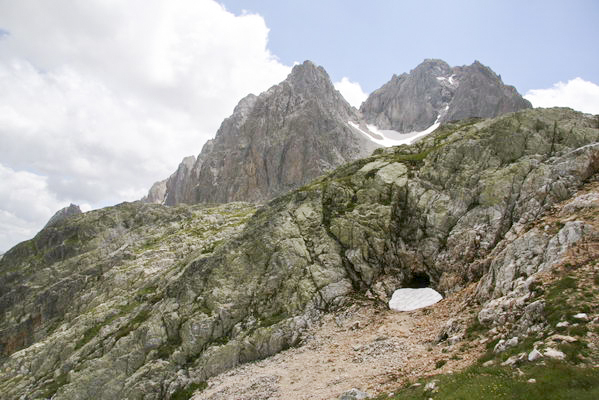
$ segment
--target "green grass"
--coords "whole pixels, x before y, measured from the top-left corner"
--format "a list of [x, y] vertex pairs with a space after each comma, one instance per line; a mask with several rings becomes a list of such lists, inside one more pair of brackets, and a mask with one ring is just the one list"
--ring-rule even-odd
[[149, 310], [142, 310], [130, 321], [128, 323], [117, 330], [114, 335], [115, 341], [117, 341], [121, 338], [127, 336], [131, 332], [139, 327], [141, 323], [145, 321], [149, 318], [150, 314]]
[[76, 343], [75, 350], [77, 350], [85, 345], [99, 333], [103, 325], [96, 325], [86, 330], [83, 337]]
[[577, 281], [571, 276], [565, 276], [552, 285], [547, 292], [545, 298], [546, 300], [545, 315], [550, 325], [554, 326], [559, 322], [563, 320], [572, 320], [572, 316], [574, 315], [572, 308], [567, 302], [568, 296], [568, 292], [577, 288]]
[[[599, 398], [599, 370], [595, 369], [575, 367], [562, 362], [549, 362], [545, 365], [534, 365], [521, 367], [524, 373], [522, 377], [517, 376], [513, 369], [508, 367], [494, 367], [484, 368], [477, 365], [455, 374], [437, 376], [439, 391], [433, 394], [425, 392], [423, 386], [415, 388], [406, 387], [398, 391], [391, 399], [422, 399], [433, 398], [437, 400], [477, 400], [481, 399], [490, 400], [516, 399], [537, 400], [564, 400], [569, 399], [590, 400]], [[529, 378], [534, 378], [537, 383], [527, 383]], [[378, 399], [388, 398], [385, 394]]]
[[285, 312], [282, 312], [260, 319], [260, 323], [259, 326], [262, 327], [268, 327], [273, 325], [287, 318], [288, 316]]

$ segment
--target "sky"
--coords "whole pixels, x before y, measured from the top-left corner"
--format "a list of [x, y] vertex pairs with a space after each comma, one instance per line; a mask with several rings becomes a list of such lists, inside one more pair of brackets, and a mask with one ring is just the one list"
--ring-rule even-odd
[[440, 58], [452, 65], [465, 65], [477, 60], [490, 67], [536, 106], [566, 106], [599, 115], [599, 54], [596, 43], [599, 32], [599, 2], [593, 0], [549, 1], [429, 1], [253, 0], [85, 0], [0, 0], [0, 252], [34, 236], [55, 211], [74, 202], [86, 210], [140, 199], [154, 182], [172, 174], [183, 157], [198, 154], [204, 142], [213, 137], [223, 119], [230, 115], [236, 103], [248, 93], [258, 94], [284, 79], [294, 64], [309, 59], [326, 68], [337, 88], [356, 107], [372, 92], [395, 75], [410, 71], [426, 58]]

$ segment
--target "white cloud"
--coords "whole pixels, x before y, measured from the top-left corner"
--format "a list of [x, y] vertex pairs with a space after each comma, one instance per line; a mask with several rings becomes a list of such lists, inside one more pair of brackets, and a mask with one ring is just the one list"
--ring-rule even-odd
[[[26, 226], [29, 233], [41, 228], [56, 209], [71, 202], [84, 203], [93, 208], [139, 198], [146, 193], [153, 182], [170, 175], [184, 156], [199, 153], [204, 142], [213, 136], [222, 120], [230, 114], [237, 101], [249, 93], [258, 93], [285, 78], [291, 68], [280, 63], [267, 49], [268, 30], [261, 16], [248, 14], [234, 16], [213, 0], [135, 0], [124, 2], [113, 0], [57, 0], [50, 2], [43, 0], [19, 1], [0, 0], [0, 28], [4, 33], [0, 39], [0, 162], [15, 181], [38, 182], [31, 187], [29, 206], [47, 211], [27, 216], [25, 210], [7, 202], [0, 203], [2, 229], [7, 232]], [[17, 243], [1, 239], [0, 250]]]
[[48, 188], [47, 178], [29, 172], [21, 171], [17, 172], [0, 164], [0, 250], [6, 250], [9, 246], [32, 237], [40, 229], [39, 221], [46, 221], [56, 211], [66, 205], [60, 202]]
[[362, 89], [359, 83], [355, 82], [351, 82], [348, 77], [343, 77], [340, 82], [334, 83], [335, 88], [340, 92], [349, 104], [357, 108], [359, 108], [362, 102], [365, 101], [368, 96]]
[[530, 101], [534, 107], [551, 107], [558, 106], [569, 107], [586, 113], [599, 114], [599, 85], [592, 82], [586, 81], [579, 77], [568, 81], [567, 83], [559, 82], [553, 85], [553, 87], [545, 89], [535, 89], [528, 91], [524, 97]]

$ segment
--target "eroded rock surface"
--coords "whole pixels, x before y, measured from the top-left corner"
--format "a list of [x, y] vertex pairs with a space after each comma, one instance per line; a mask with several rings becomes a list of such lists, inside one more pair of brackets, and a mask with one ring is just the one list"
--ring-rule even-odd
[[[571, 197], [580, 186], [599, 172], [599, 133], [593, 117], [565, 109], [528, 110], [489, 120], [473, 120], [446, 125], [415, 145], [377, 150], [373, 156], [350, 163], [260, 208], [254, 215], [251, 206], [237, 203], [218, 207], [182, 206], [171, 208], [139, 203], [125, 204], [76, 216], [40, 232], [34, 240], [17, 245], [0, 260], [2, 361], [0, 390], [11, 398], [55, 395], [54, 399], [169, 398], [183, 390], [193, 390], [208, 378], [244, 362], [263, 358], [300, 343], [304, 331], [316, 323], [329, 311], [352, 303], [353, 296], [360, 293], [385, 303], [394, 290], [408, 284], [414, 276], [426, 276], [432, 287], [446, 296], [480, 280], [474, 300], [485, 302], [508, 295], [518, 305], [518, 287], [525, 296], [528, 275], [547, 267], [573, 243], [595, 234], [592, 226], [573, 220], [554, 230], [528, 227], [552, 206]], [[523, 317], [534, 319], [522, 329], [530, 328], [543, 304], [523, 302]]]
[[311, 180], [343, 164], [368, 155], [379, 146], [348, 125], [348, 121], [360, 122], [359, 112], [351, 107], [334, 87], [326, 71], [321, 67], [307, 61], [300, 65], [296, 65], [286, 80], [257, 96], [250, 94], [241, 100], [230, 117], [224, 120], [214, 139], [207, 142], [197, 158], [185, 158], [175, 173], [167, 180], [164, 201], [166, 205], [205, 203], [222, 203], [232, 201], [262, 202], [307, 183]]
[[436, 122], [441, 123], [475, 117], [489, 118], [531, 107], [531, 103], [522, 98], [515, 88], [503, 84], [500, 77], [489, 68], [476, 61], [470, 66], [451, 67], [443, 60], [427, 59], [408, 74], [394, 75], [390, 81], [371, 94], [360, 108], [366, 120], [382, 129], [389, 129], [404, 133], [425, 130]]

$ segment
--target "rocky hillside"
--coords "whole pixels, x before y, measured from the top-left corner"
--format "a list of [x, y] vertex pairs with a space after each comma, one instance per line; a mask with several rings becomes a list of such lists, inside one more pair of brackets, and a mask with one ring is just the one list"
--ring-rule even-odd
[[159, 182], [146, 197], [147, 201], [172, 205], [183, 203], [223, 203], [233, 201], [261, 202], [298, 187], [344, 163], [369, 155], [378, 146], [348, 125], [348, 121], [360, 122], [360, 116], [335, 89], [327, 73], [323, 68], [307, 61], [294, 67], [287, 79], [259, 96], [249, 95], [241, 100], [230, 117], [224, 120], [214, 139], [205, 144], [199, 156], [185, 158], [177, 170], [165, 183], [166, 191]]
[[531, 107], [531, 103], [522, 98], [514, 87], [504, 85], [500, 77], [489, 68], [476, 61], [471, 66], [451, 67], [443, 60], [427, 59], [408, 74], [394, 75], [390, 81], [372, 93], [362, 105], [360, 109], [368, 123], [376, 125], [380, 129], [393, 130], [404, 133], [416, 131], [423, 131], [437, 122], [441, 123], [475, 117], [489, 118]]
[[74, 204], [70, 204], [69, 206], [63, 208], [55, 213], [48, 221], [45, 227], [48, 227], [57, 223], [62, 220], [67, 218], [71, 216], [81, 214], [81, 210], [78, 206]]
[[[376, 150], [372, 156], [345, 165], [257, 209], [238, 203], [214, 207], [181, 205], [173, 208], [134, 202], [67, 218], [7, 252], [0, 262], [1, 363], [0, 390], [6, 398], [103, 399], [165, 399], [201, 396], [209, 378], [247, 361], [264, 358], [309, 340], [309, 334], [331, 315], [358, 303], [374, 309], [385, 305], [394, 289], [424, 282], [451, 298], [459, 295], [474, 311], [476, 324], [453, 308], [437, 314], [443, 323], [437, 334], [440, 345], [463, 343], [466, 347], [489, 342], [492, 354], [513, 356], [511, 363], [522, 362], [522, 343], [536, 344], [542, 357], [550, 357], [554, 350], [592, 364], [598, 357], [577, 347], [570, 352], [554, 343], [571, 340], [554, 337], [558, 323], [574, 324], [580, 316], [568, 314], [567, 300], [572, 302], [590, 325], [596, 324], [596, 308], [582, 306], [596, 302], [596, 292], [569, 297], [552, 301], [550, 285], [543, 294], [543, 274], [556, 270], [573, 251], [598, 245], [599, 231], [595, 217], [596, 189], [578, 192], [596, 180], [599, 172], [599, 129], [596, 118], [566, 109], [533, 109], [486, 120], [475, 119], [445, 125], [415, 145]], [[570, 289], [594, 270], [592, 263], [580, 256], [580, 276], [574, 274], [566, 284]], [[373, 355], [376, 347], [364, 347], [360, 357]], [[598, 334], [590, 328], [588, 339], [592, 344]], [[383, 340], [400, 349], [400, 343], [388, 337]], [[564, 216], [552, 220], [558, 206]], [[401, 335], [390, 326], [387, 335]], [[562, 336], [583, 332], [579, 328]]]

